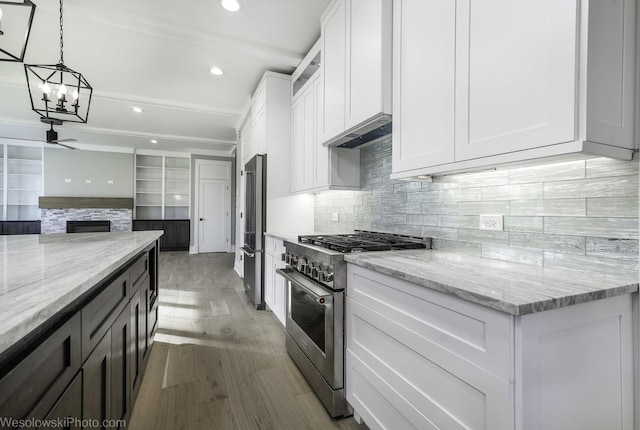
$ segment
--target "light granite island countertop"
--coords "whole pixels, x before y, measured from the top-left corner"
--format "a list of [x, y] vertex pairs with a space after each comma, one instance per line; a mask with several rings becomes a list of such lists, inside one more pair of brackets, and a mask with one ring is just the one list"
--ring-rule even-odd
[[523, 315], [572, 305], [634, 292], [638, 292], [638, 279], [616, 276], [614, 267], [611, 275], [543, 268], [480, 258], [461, 254], [441, 252], [434, 250], [403, 250], [345, 255], [345, 261], [360, 266], [400, 279], [420, 285], [513, 315]]
[[137, 231], [133, 232], [89, 233], [38, 235], [0, 236], [0, 355], [76, 301], [107, 277], [137, 255], [162, 235], [163, 231]]

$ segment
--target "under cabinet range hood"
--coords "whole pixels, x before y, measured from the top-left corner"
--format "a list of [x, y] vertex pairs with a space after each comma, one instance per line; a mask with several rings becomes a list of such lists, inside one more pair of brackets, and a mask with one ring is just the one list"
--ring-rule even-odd
[[392, 132], [392, 116], [387, 114], [382, 114], [359, 126], [354, 130], [349, 131], [333, 140], [324, 144], [328, 146], [335, 146], [339, 148], [354, 149], [359, 148], [363, 145], [376, 142], [387, 136], [390, 136]]

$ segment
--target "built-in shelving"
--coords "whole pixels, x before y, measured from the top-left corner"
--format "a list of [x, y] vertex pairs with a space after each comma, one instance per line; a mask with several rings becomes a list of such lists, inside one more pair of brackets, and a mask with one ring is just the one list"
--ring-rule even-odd
[[190, 219], [190, 159], [185, 157], [178, 157], [159, 155], [136, 154], [136, 184], [135, 218], [139, 220], [166, 219]]
[[38, 207], [38, 198], [42, 193], [43, 161], [42, 146], [20, 146], [5, 144], [0, 146], [1, 167], [0, 180], [0, 192], [2, 196], [2, 220], [40, 220], [40, 211]]

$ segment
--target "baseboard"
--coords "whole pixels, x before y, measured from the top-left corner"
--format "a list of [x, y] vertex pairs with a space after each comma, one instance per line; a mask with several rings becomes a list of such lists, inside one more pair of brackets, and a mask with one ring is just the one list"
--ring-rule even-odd
[[239, 275], [240, 278], [243, 278], [243, 267], [242, 264], [244, 263], [237, 260], [235, 260], [234, 264], [234, 268], [235, 272]]
[[189, 248], [189, 254], [198, 254], [198, 252], [197, 245], [191, 245]]

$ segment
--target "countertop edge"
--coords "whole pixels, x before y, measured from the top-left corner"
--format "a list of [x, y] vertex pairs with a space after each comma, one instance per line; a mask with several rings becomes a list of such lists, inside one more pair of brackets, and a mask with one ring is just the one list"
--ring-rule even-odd
[[363, 260], [356, 255], [346, 255], [344, 260], [348, 263], [372, 270], [376, 272], [412, 283], [486, 307], [516, 316], [520, 316], [569, 306], [582, 303], [638, 292], [640, 287], [640, 283], [624, 283], [600, 290], [571, 294], [561, 297], [551, 297], [545, 300], [521, 304], [511, 303], [476, 292], [424, 278], [419, 276], [415, 276], [397, 269], [384, 267], [379, 264]]

